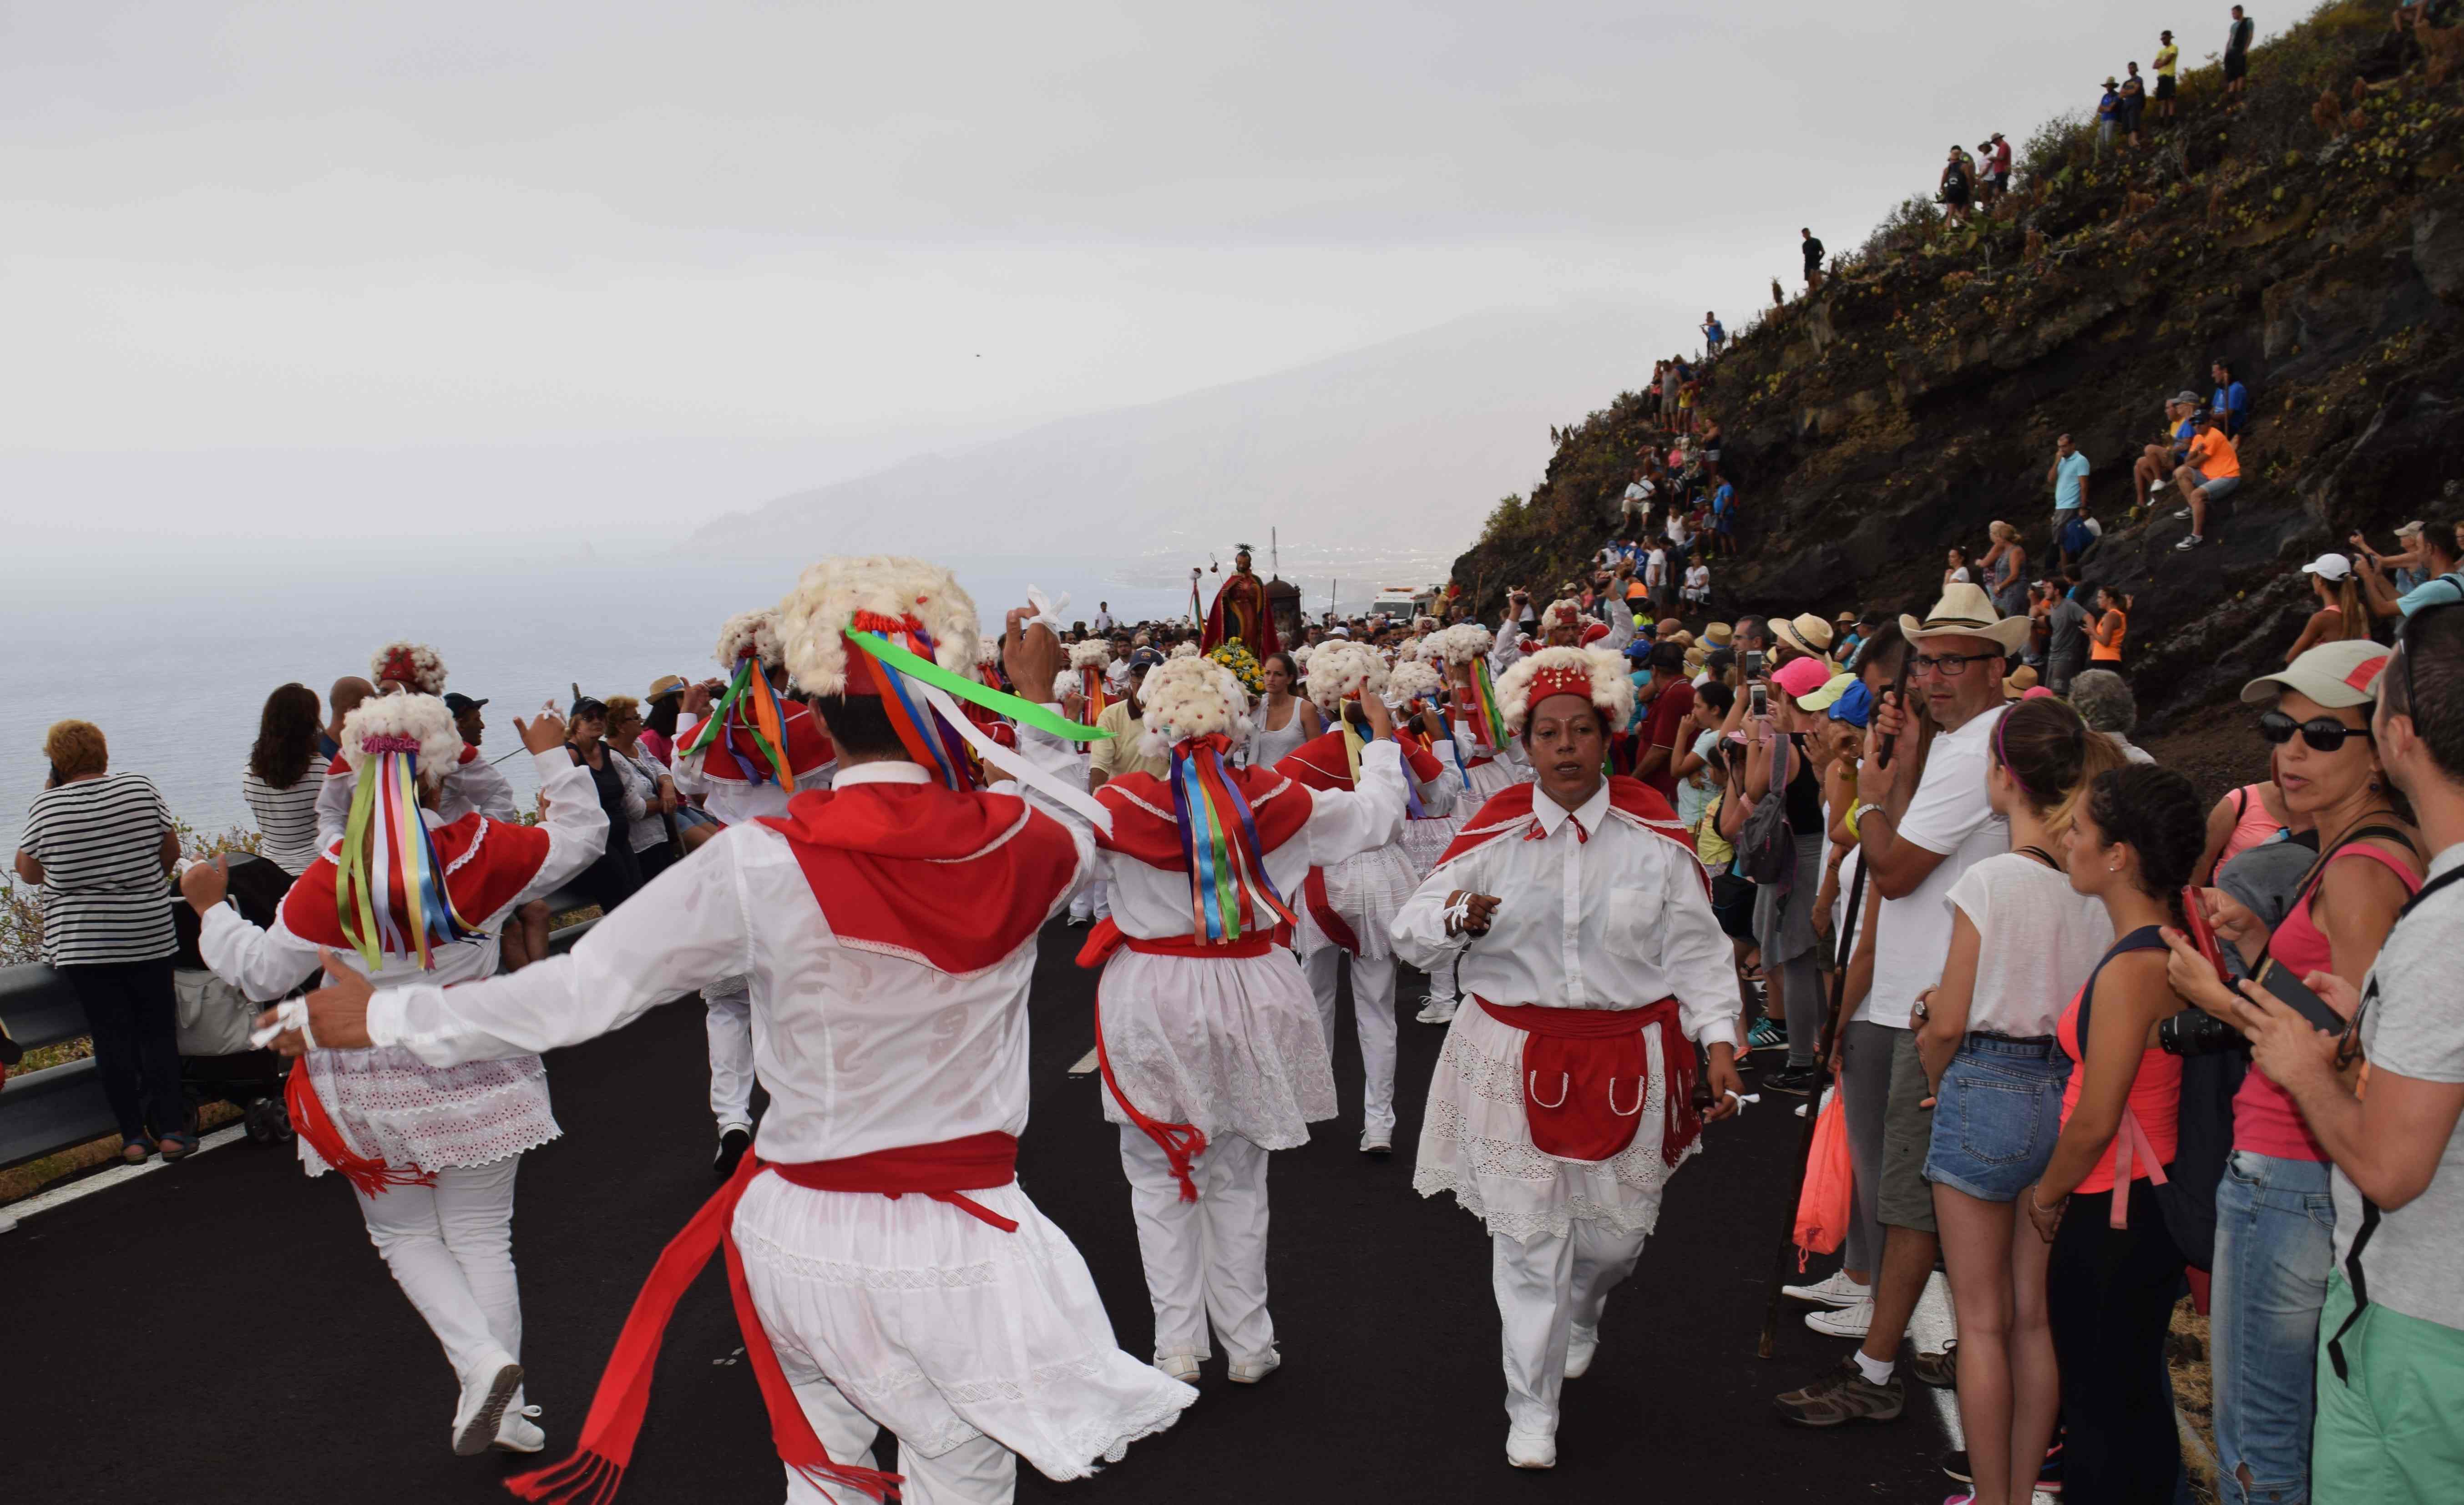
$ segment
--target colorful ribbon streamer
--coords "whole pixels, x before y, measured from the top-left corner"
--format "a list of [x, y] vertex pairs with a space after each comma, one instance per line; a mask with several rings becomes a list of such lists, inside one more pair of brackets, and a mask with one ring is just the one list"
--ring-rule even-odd
[[1193, 935], [1218, 945], [1239, 940], [1245, 928], [1297, 922], [1265, 870], [1254, 814], [1223, 766], [1222, 755], [1229, 739], [1217, 735], [1186, 739], [1174, 750], [1170, 774], [1182, 855], [1190, 878], [1193, 911]]
[[[374, 752], [375, 762], [359, 770], [338, 864], [337, 917], [345, 938], [373, 972], [381, 969], [385, 955], [414, 955], [423, 971], [434, 967], [429, 946], [473, 938], [477, 932], [454, 910], [444, 883], [444, 869], [423, 818], [419, 798], [416, 744], [407, 738], [371, 737], [363, 744], [363, 756]], [[395, 916], [397, 895], [410, 932], [406, 936]]]
[[1499, 707], [1492, 676], [1485, 659], [1474, 660], [1472, 666], [1474, 688], [1474, 722], [1483, 741], [1494, 751], [1503, 751], [1508, 740], [1505, 719]]
[[[782, 787], [794, 783], [786, 756], [783, 709], [755, 656], [741, 658], [720, 703], [698, 729], [685, 754], [712, 749], [743, 774], [747, 781], [758, 786], [775, 777]], [[759, 768], [746, 768], [733, 749], [733, 732], [744, 726], [771, 772], [766, 774]], [[749, 707], [750, 726], [744, 719]]]

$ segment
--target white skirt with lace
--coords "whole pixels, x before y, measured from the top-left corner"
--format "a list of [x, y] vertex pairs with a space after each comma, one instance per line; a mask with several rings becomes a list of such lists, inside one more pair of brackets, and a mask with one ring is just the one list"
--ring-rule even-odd
[[[1331, 1062], [1310, 989], [1289, 951], [1275, 947], [1262, 957], [1191, 958], [1121, 950], [1111, 958], [1098, 985], [1105, 1050], [1120, 1090], [1150, 1119], [1194, 1124], [1210, 1138], [1234, 1133], [1266, 1149], [1296, 1148], [1309, 1141], [1308, 1123], [1336, 1117], [1337, 1105]], [[1100, 1090], [1105, 1118], [1117, 1125], [1132, 1122], [1108, 1090]]]
[[[1414, 1189], [1425, 1197], [1448, 1190], [1493, 1233], [1525, 1242], [1539, 1234], [1564, 1235], [1575, 1220], [1603, 1224], [1620, 1233], [1650, 1232], [1656, 1224], [1661, 1194], [1674, 1169], [1664, 1163], [1662, 1149], [1665, 1100], [1662, 1031], [1655, 1025], [1643, 1031], [1651, 1081], [1633, 1144], [1613, 1158], [1599, 1162], [1570, 1161], [1548, 1155], [1533, 1145], [1524, 1108], [1522, 1053], [1526, 1033], [1500, 1022], [1467, 997], [1449, 1029], [1430, 1088], [1414, 1175]], [[1702, 1148], [1699, 1140], [1680, 1156], [1680, 1164]]]
[[[1389, 927], [1420, 883], [1420, 875], [1399, 840], [1345, 859], [1324, 870], [1330, 906], [1354, 932], [1363, 961], [1380, 961], [1394, 956]], [[1305, 957], [1335, 945], [1316, 924], [1305, 902], [1293, 905], [1300, 924], [1295, 927], [1296, 949]]]
[[1529, 771], [1527, 765], [1507, 756], [1499, 756], [1478, 766], [1465, 769], [1470, 786], [1466, 794], [1459, 797], [1458, 805], [1467, 818], [1491, 797], [1518, 783], [1529, 781]]
[[1122, 1456], [1130, 1443], [1171, 1426], [1199, 1392], [1121, 1350], [1081, 1254], [1015, 1184], [966, 1195], [1020, 1226], [1007, 1233], [956, 1207], [923, 1197], [816, 1191], [767, 1174], [755, 1179], [738, 1205], [734, 1229], [757, 1311], [776, 1348], [803, 1352], [855, 1406], [897, 1435], [902, 1450], [932, 1458], [979, 1435], [989, 1436], [1056, 1481], [1079, 1478]]
[[[306, 1058], [311, 1080], [327, 1114], [352, 1151], [394, 1166], [431, 1171], [489, 1165], [527, 1151], [560, 1136], [561, 1130], [553, 1118], [543, 1065], [539, 1056], [526, 1056], [437, 1068], [424, 1065], [403, 1048], [387, 1047], [362, 1051], [311, 1050]], [[297, 1141], [299, 1160], [312, 1178], [330, 1168], [302, 1137]]]
[[1470, 813], [1468, 795], [1460, 796], [1454, 813], [1448, 816], [1423, 818], [1405, 818], [1399, 840], [1418, 876], [1424, 878], [1435, 865], [1461, 828], [1463, 821]]

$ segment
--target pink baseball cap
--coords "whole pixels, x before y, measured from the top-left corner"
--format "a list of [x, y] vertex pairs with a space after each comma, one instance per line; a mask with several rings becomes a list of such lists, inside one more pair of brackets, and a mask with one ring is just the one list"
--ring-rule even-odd
[[1834, 672], [1827, 663], [1816, 658], [1800, 657], [1790, 660], [1772, 674], [1771, 683], [1793, 698], [1810, 695], [1826, 685]]

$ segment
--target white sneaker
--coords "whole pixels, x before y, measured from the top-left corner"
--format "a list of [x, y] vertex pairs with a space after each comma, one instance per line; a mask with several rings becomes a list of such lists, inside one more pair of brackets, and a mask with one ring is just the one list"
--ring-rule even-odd
[[1831, 1308], [1842, 1308], [1872, 1299], [1870, 1286], [1853, 1281], [1842, 1269], [1834, 1273], [1820, 1281], [1810, 1285], [1783, 1285], [1782, 1295], [1791, 1298]]
[[2191, 509], [2186, 505], [2174, 511], [2170, 517], [2176, 520], [2188, 520], [2191, 514]]
[[1196, 1356], [1187, 1354], [1156, 1355], [1155, 1366], [1169, 1377], [1186, 1384], [1197, 1384], [1200, 1374], [1199, 1361]]
[[1563, 1374], [1566, 1379], [1579, 1378], [1586, 1374], [1596, 1353], [1598, 1339], [1597, 1330], [1573, 1326], [1570, 1331], [1570, 1339]]
[[498, 1428], [493, 1446], [496, 1450], [525, 1454], [538, 1453], [545, 1448], [544, 1431], [533, 1421], [540, 1412], [540, 1407], [535, 1405], [508, 1407]]
[[481, 1363], [464, 1380], [451, 1431], [452, 1451], [458, 1456], [475, 1456], [493, 1446], [508, 1405], [524, 1378], [521, 1364], [500, 1351], [490, 1360]]
[[1232, 1362], [1228, 1367], [1227, 1378], [1234, 1384], [1255, 1385], [1279, 1368], [1282, 1361], [1278, 1350], [1270, 1347], [1262, 1359]]
[[1360, 1153], [1382, 1157], [1392, 1155], [1392, 1130], [1375, 1130], [1364, 1129], [1359, 1144]]
[[1507, 1458], [1511, 1466], [1519, 1469], [1543, 1470], [1554, 1468], [1556, 1453], [1553, 1436], [1529, 1436], [1509, 1431], [1506, 1446]]
[[1455, 1016], [1459, 1008], [1459, 999], [1429, 999], [1416, 1015], [1416, 1021], [1426, 1024], [1448, 1024]]
[[1816, 1311], [1807, 1315], [1805, 1322], [1810, 1329], [1819, 1334], [1836, 1338], [1863, 1339], [1869, 1332], [1874, 1313], [1874, 1302], [1868, 1298], [1839, 1309]]

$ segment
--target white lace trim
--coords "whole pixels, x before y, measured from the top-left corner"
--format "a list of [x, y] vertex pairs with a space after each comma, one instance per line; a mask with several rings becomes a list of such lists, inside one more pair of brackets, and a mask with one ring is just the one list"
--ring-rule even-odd
[[881, 1267], [807, 1256], [758, 1231], [738, 1231], [737, 1242], [768, 1265], [793, 1276], [829, 1285], [876, 1291], [906, 1291], [964, 1288], [997, 1284], [1001, 1276], [994, 1262], [988, 1260], [954, 1267]]

